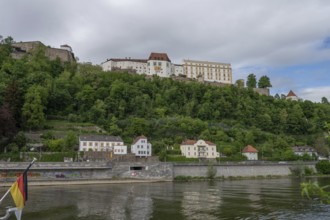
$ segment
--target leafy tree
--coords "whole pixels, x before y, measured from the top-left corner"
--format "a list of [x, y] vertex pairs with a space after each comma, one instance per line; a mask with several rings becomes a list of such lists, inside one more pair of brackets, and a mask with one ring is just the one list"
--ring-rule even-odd
[[324, 174], [330, 174], [330, 162], [327, 160], [321, 160], [323, 161], [319, 161], [315, 166], [316, 169], [319, 173]]
[[29, 88], [25, 97], [25, 101], [22, 109], [22, 113], [25, 127], [31, 130], [31, 129], [35, 129], [42, 128], [45, 122], [45, 116], [43, 111], [44, 109], [44, 105], [43, 107], [41, 95], [38, 89], [39, 88], [32, 86], [34, 87]]
[[271, 85], [269, 77], [265, 76], [261, 76], [258, 82], [258, 87], [261, 88], [268, 88], [273, 86]]
[[239, 88], [244, 88], [244, 80], [236, 80], [235, 85]]
[[321, 102], [322, 104], [326, 104], [329, 105], [330, 104], [327, 98], [326, 97], [322, 97]]
[[63, 149], [61, 150], [66, 151], [73, 151], [74, 149], [78, 144], [78, 139], [77, 135], [72, 131], [69, 131], [65, 138], [64, 137]]
[[256, 75], [252, 73], [248, 75], [246, 84], [248, 88], [256, 88], [257, 81], [256, 79]]

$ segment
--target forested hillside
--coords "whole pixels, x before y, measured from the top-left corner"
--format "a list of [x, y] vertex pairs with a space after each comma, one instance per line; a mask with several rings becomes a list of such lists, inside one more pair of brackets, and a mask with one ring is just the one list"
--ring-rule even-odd
[[223, 154], [234, 158], [246, 144], [252, 144], [261, 152], [265, 158], [276, 159], [286, 159], [292, 156], [291, 147], [297, 145], [311, 145], [324, 155], [328, 155], [330, 140], [328, 136], [330, 125], [330, 106], [327, 100], [323, 103], [314, 103], [310, 101], [289, 101], [268, 96], [262, 96], [249, 89], [232, 86], [220, 87], [211, 86], [196, 82], [182, 82], [156, 77], [148, 79], [144, 76], [125, 73], [103, 72], [100, 67], [88, 64], [62, 63], [58, 60], [49, 61], [44, 55], [44, 48], [40, 47], [29, 56], [19, 60], [12, 59], [10, 55], [11, 49], [10, 44], [12, 39], [8, 38], [1, 41], [0, 50], [0, 135], [2, 147], [9, 144], [11, 139], [21, 130], [30, 131], [42, 129], [47, 125], [47, 118], [58, 118], [76, 122], [90, 122], [98, 125], [112, 135], [120, 135], [128, 145], [135, 137], [142, 134], [148, 137], [153, 145], [154, 154], [165, 153], [166, 147], [178, 147], [182, 140], [200, 138], [214, 142]]

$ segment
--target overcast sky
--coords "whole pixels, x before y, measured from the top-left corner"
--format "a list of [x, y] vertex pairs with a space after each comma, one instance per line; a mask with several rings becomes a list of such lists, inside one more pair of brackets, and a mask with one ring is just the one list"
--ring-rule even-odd
[[49, 46], [58, 47], [63, 44], [70, 45], [81, 62], [91, 62], [95, 64], [99, 64], [109, 58], [121, 58], [126, 57], [147, 59], [151, 52], [166, 52], [174, 63], [182, 64], [182, 59], [190, 59], [231, 63], [233, 70], [233, 82], [241, 78], [245, 80], [250, 73], [255, 73], [258, 79], [265, 74], [269, 77], [272, 84], [271, 93], [287, 94], [291, 88], [301, 98], [313, 101], [320, 102], [322, 97], [326, 97], [330, 102], [330, 0], [161, 0], [17, 0], [0, 0], [0, 33], [3, 37], [12, 36], [15, 41], [33, 41], [38, 40]]

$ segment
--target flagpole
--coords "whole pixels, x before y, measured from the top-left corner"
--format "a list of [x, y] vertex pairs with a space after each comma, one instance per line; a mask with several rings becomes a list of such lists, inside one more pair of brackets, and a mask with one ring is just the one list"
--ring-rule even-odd
[[[38, 160], [35, 158], [34, 157], [31, 163], [30, 163], [28, 167], [24, 170], [23, 174], [27, 172], [34, 163], [34, 162]], [[4, 199], [8, 194], [10, 192], [10, 188], [9, 188], [0, 200], [0, 205]]]

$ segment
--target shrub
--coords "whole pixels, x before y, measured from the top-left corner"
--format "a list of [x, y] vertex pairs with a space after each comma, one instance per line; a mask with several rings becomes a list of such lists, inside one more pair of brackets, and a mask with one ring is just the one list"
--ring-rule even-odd
[[214, 179], [216, 175], [217, 171], [217, 169], [212, 165], [214, 164], [209, 164], [208, 167], [207, 174], [207, 178], [212, 179]]
[[327, 160], [321, 160], [323, 161], [319, 161], [315, 166], [317, 171], [322, 174], [330, 174], [330, 162]]
[[304, 169], [305, 176], [306, 175], [313, 175], [314, 173], [314, 169], [310, 167], [307, 167], [307, 165]]
[[299, 177], [303, 176], [304, 172], [303, 171], [303, 167], [299, 166], [293, 166], [295, 167], [290, 167], [291, 174], [294, 176], [298, 176]]

